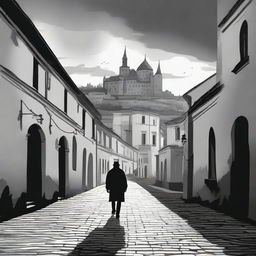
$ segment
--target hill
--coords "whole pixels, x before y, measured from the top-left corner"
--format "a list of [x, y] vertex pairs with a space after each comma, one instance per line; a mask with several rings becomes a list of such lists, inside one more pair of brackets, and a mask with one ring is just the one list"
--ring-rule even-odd
[[112, 128], [112, 116], [114, 112], [140, 111], [147, 112], [152, 112], [157, 114], [160, 116], [162, 129], [164, 127], [164, 122], [168, 121], [181, 115], [186, 112], [188, 108], [187, 104], [183, 98], [179, 96], [175, 96], [168, 92], [164, 93], [159, 97], [153, 97], [131, 96], [113, 96], [107, 95], [103, 93], [89, 93], [85, 92], [86, 95], [99, 111], [101, 114], [103, 123], [110, 128]]

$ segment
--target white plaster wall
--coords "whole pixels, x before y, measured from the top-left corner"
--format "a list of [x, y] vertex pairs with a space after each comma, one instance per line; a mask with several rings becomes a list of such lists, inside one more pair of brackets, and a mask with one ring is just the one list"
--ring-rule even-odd
[[[45, 93], [44, 69], [39, 68], [39, 91], [38, 93], [32, 89], [27, 89], [20, 84], [8, 81], [6, 76], [1, 73], [0, 80], [1, 89], [0, 98], [0, 114], [2, 122], [0, 128], [1, 139], [0, 148], [0, 179], [4, 180], [9, 187], [15, 204], [15, 202], [22, 192], [26, 192], [27, 162], [27, 133], [30, 126], [35, 123], [40, 126], [45, 136], [45, 158], [43, 162], [43, 194], [45, 193], [47, 199], [50, 199], [55, 191], [58, 190], [58, 150], [56, 146], [59, 140], [62, 136], [66, 136], [69, 146], [68, 173], [68, 177], [67, 181], [68, 185], [67, 195], [72, 195], [82, 191], [82, 152], [85, 147], [87, 150], [87, 162], [90, 152], [94, 157], [94, 177], [96, 174], [95, 170], [96, 162], [95, 157], [96, 151], [95, 142], [88, 135], [84, 136], [80, 134], [76, 134], [77, 142], [77, 171], [72, 171], [72, 166], [71, 156], [73, 131], [76, 129], [68, 123], [63, 116], [59, 115], [57, 111], [49, 107], [43, 97]], [[1, 65], [8, 69], [29, 86], [32, 86], [33, 68], [33, 55], [21, 40], [17, 38], [18, 45], [16, 46], [11, 40], [11, 30], [1, 19], [0, 23], [1, 41], [0, 57]], [[51, 86], [48, 92], [48, 99], [55, 104], [59, 109], [63, 110], [64, 96], [64, 89], [60, 82], [53, 76], [51, 78]], [[30, 109], [37, 114], [42, 114], [43, 118], [42, 124], [38, 124], [35, 118], [30, 115], [22, 115], [22, 128], [18, 117], [20, 109], [21, 100], [28, 106], [29, 110], [23, 104], [23, 113], [30, 113]], [[53, 123], [50, 131], [50, 119], [49, 115], [46, 111], [45, 107], [47, 107], [59, 128]], [[77, 114], [73, 109], [70, 113], [70, 117], [76, 120]], [[90, 119], [86, 118], [90, 120], [86, 123], [86, 131], [91, 131], [91, 126]], [[75, 100], [69, 102], [74, 110], [76, 105]], [[43, 105], [40, 101], [44, 102]]]
[[25, 45], [23, 41], [19, 38], [14, 30], [8, 25], [4, 18], [0, 15], [0, 35], [1, 33], [0, 42], [1, 45], [0, 50], [0, 64], [13, 72], [17, 76], [21, 79], [28, 84], [32, 86], [32, 80], [33, 78], [31, 70], [33, 69], [33, 57], [30, 52]]
[[[236, 21], [229, 26], [224, 33], [221, 33], [222, 51], [222, 72], [223, 82], [225, 85], [225, 93], [222, 98], [223, 102], [228, 106], [221, 112], [223, 121], [227, 124], [227, 129], [229, 129], [229, 133], [235, 119], [239, 116], [244, 116], [248, 119], [249, 125], [249, 135], [250, 157], [250, 196], [249, 217], [255, 220], [256, 218], [256, 175], [255, 171], [256, 163], [256, 143], [255, 139], [256, 135], [256, 126], [255, 119], [256, 121], [255, 102], [256, 93], [255, 84], [256, 76], [255, 72], [256, 64], [256, 30], [254, 25], [256, 21], [255, 13], [256, 9], [256, 4], [253, 0], [242, 13], [238, 17]], [[237, 63], [240, 57], [239, 52], [239, 34], [241, 26], [245, 19], [248, 23], [248, 52], [250, 59], [249, 64], [245, 67], [237, 74], [230, 72]], [[245, 5], [250, 1], [245, 1]], [[224, 115], [227, 116], [224, 120]]]
[[171, 150], [171, 156], [170, 161], [168, 165], [168, 171], [170, 167], [170, 174], [171, 172], [170, 178], [170, 182], [179, 183], [181, 183], [183, 179], [182, 170], [183, 152], [183, 148], [174, 148], [172, 149]]
[[[56, 189], [58, 190], [58, 151], [56, 145], [61, 137], [65, 136], [69, 145], [68, 178], [69, 190], [67, 191], [67, 195], [72, 195], [82, 191], [82, 158], [83, 148], [87, 148], [87, 162], [89, 153], [93, 153], [95, 157], [95, 143], [89, 139], [84, 137], [80, 134], [76, 135], [77, 141], [77, 171], [72, 171], [72, 142], [73, 134], [68, 134], [75, 129], [68, 124], [61, 118], [60, 118], [52, 112], [52, 117], [61, 129], [67, 132], [66, 134], [54, 125], [51, 127], [52, 135], [49, 130], [50, 119], [45, 109], [40, 103], [12, 85], [1, 77], [0, 84], [1, 82], [1, 102], [5, 107], [0, 109], [0, 114], [6, 122], [3, 122], [0, 128], [0, 133], [6, 136], [1, 136], [0, 158], [1, 168], [0, 178], [5, 180], [10, 187], [10, 190], [13, 195], [14, 201], [22, 192], [26, 192], [26, 186], [27, 150], [27, 139], [26, 135], [29, 128], [32, 124], [37, 123], [35, 119], [30, 116], [23, 116], [22, 121], [22, 129], [20, 129], [20, 123], [17, 119], [20, 108], [20, 100], [23, 100], [29, 108], [33, 110], [35, 113], [42, 114], [44, 119], [41, 127], [46, 139], [45, 177], [43, 179], [43, 191], [48, 199], [51, 198], [54, 191], [47, 190], [48, 186], [46, 182], [50, 180], [56, 185]], [[13, 155], [14, 156], [10, 162], [10, 151]], [[23, 112], [29, 112], [24, 106], [23, 107]]]
[[[225, 87], [217, 98], [217, 104], [194, 121], [194, 173], [193, 196], [200, 195], [202, 199], [211, 201], [215, 199], [213, 195], [204, 184], [204, 179], [208, 177], [208, 148], [209, 130], [212, 126], [215, 132], [216, 146], [216, 162], [217, 178], [220, 189], [219, 196], [221, 200], [230, 196], [230, 173], [232, 148], [231, 135], [232, 127], [237, 117], [242, 116], [246, 117], [249, 123], [250, 170], [250, 194], [249, 217], [256, 220], [256, 175], [255, 171], [256, 163], [256, 122], [255, 101], [256, 93], [255, 84], [256, 76], [255, 72], [256, 62], [256, 30], [254, 26], [256, 19], [255, 14], [256, 8], [256, 4], [253, 0], [249, 5], [238, 17], [236, 21], [231, 24], [226, 24], [230, 26], [224, 31], [220, 31], [221, 43], [219, 51], [221, 51], [221, 65], [222, 81]], [[250, 63], [246, 66], [237, 74], [231, 72], [240, 59], [239, 46], [239, 35], [242, 22], [246, 19], [248, 23], [248, 28], [249, 42], [248, 47]]]
[[213, 75], [208, 79], [200, 84], [201, 85], [195, 88], [197, 89], [191, 89], [191, 92], [189, 94], [192, 98], [191, 105], [192, 105], [205, 93], [209, 90], [215, 85], [217, 81], [216, 80], [216, 75]]
[[[182, 144], [181, 140], [182, 136], [184, 133], [184, 125], [182, 124], [178, 124], [176, 125], [167, 125], [167, 145], [175, 145], [182, 146]], [[180, 128], [180, 140], [176, 140], [175, 132], [175, 128], [178, 127]]]
[[[138, 147], [142, 142], [141, 136], [142, 132], [146, 132], [146, 144], [152, 144], [152, 132], [156, 132], [156, 148], [159, 149], [159, 118], [160, 117], [149, 114], [151, 115], [144, 113], [146, 114], [133, 114], [132, 117], [132, 144], [134, 147]], [[145, 124], [142, 124], [142, 116], [145, 116]], [[153, 125], [153, 119], [156, 120], [156, 125]]]

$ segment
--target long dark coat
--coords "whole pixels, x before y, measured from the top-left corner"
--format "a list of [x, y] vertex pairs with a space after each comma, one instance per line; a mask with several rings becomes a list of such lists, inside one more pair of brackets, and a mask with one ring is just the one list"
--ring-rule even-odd
[[114, 168], [110, 170], [107, 174], [106, 181], [106, 190], [109, 190], [109, 201], [119, 201], [123, 202], [125, 201], [124, 196], [125, 191], [126, 193], [127, 187], [127, 181], [126, 176], [123, 170], [119, 168], [115, 167]]

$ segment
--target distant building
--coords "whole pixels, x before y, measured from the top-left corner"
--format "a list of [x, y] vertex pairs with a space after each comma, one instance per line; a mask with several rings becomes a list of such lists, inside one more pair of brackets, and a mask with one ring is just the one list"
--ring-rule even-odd
[[167, 188], [173, 190], [182, 190], [183, 186], [183, 161], [184, 157], [183, 150], [182, 136], [184, 135], [184, 127], [185, 115], [166, 122], [167, 134], [166, 142], [167, 140], [167, 145], [163, 147], [159, 150], [159, 155], [157, 156], [156, 171], [156, 184]]
[[113, 131], [119, 135], [123, 139], [134, 147], [138, 149], [138, 164], [137, 175], [140, 177], [155, 177], [156, 156], [161, 146], [160, 122], [160, 118], [157, 114], [140, 112], [130, 112], [126, 113], [113, 113]]
[[130, 68], [127, 64], [128, 59], [126, 54], [126, 50], [125, 48], [124, 53], [122, 60], [122, 65], [119, 69], [119, 75], [106, 78], [104, 76], [103, 83], [103, 87], [107, 89], [108, 93], [111, 95], [126, 95], [149, 96], [156, 96], [161, 95], [162, 91], [162, 75], [160, 66], [159, 62], [157, 70], [155, 74], [153, 74], [153, 70], [149, 63], [147, 62], [146, 57], [136, 70]]

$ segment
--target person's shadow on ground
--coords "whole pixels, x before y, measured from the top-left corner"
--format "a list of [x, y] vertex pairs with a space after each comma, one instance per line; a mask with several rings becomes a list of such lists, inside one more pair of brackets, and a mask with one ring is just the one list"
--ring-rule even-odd
[[72, 252], [68, 254], [70, 256], [81, 255], [91, 255], [89, 256], [98, 255], [114, 255], [121, 249], [125, 246], [125, 236], [124, 227], [120, 225], [119, 220], [113, 217], [110, 217], [104, 227], [95, 229], [80, 243], [76, 246]]

